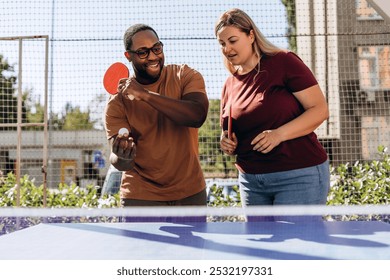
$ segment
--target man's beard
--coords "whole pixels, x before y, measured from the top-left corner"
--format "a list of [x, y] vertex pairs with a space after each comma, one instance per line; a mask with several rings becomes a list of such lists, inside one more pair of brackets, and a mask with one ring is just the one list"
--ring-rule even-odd
[[156, 82], [159, 78], [161, 74], [162, 70], [162, 68], [160, 68], [160, 70], [157, 75], [153, 76], [151, 75], [145, 70], [138, 71], [138, 72], [137, 76], [141, 79], [140, 80], [150, 83], [148, 84]]

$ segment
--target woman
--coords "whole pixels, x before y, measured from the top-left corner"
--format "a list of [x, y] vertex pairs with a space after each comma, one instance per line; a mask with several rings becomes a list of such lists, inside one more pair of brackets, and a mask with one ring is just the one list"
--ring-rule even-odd
[[[236, 166], [238, 170], [242, 202], [248, 205], [325, 204], [330, 184], [330, 177], [328, 157], [314, 131], [328, 116], [328, 106], [316, 79], [309, 69], [295, 53], [276, 47], [263, 36], [252, 20], [243, 10], [232, 9], [223, 13], [215, 25], [215, 34], [221, 47], [225, 66], [231, 74], [226, 80], [222, 90], [220, 119], [222, 128], [220, 144], [222, 150], [228, 155], [236, 155]], [[229, 133], [229, 121], [233, 127]]]

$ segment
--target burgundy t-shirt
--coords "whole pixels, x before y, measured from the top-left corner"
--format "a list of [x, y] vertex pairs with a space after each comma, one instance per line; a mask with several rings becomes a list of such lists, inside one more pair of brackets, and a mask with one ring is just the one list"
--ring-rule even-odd
[[241, 172], [253, 174], [283, 171], [314, 166], [322, 163], [327, 160], [326, 152], [318, 140], [316, 134], [313, 132], [305, 136], [283, 142], [268, 153], [264, 154], [253, 150], [253, 145], [250, 144], [254, 137], [265, 130], [275, 129], [303, 114], [304, 109], [292, 93], [306, 89], [318, 83], [311, 71], [295, 53], [286, 51], [271, 56], [262, 56], [260, 63], [260, 72], [257, 71], [257, 67], [247, 74], [241, 75], [235, 74], [227, 78], [222, 91], [221, 102], [221, 124], [224, 130], [227, 130], [228, 118], [227, 105], [231, 104], [232, 127], [238, 139], [236, 166]]

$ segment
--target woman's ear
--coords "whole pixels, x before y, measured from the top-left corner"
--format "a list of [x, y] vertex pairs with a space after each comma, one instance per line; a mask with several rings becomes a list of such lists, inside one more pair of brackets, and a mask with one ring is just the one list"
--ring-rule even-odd
[[127, 58], [130, 63], [131, 61], [131, 56], [129, 52], [124, 52], [125, 57]]
[[250, 35], [251, 42], [252, 44], [255, 40], [255, 38], [253, 28], [251, 31], [250, 29], [249, 37]]

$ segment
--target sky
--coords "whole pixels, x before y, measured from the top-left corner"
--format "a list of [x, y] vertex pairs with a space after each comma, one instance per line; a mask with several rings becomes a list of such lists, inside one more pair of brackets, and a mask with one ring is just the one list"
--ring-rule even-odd
[[[206, 0], [165, 1], [149, 0], [136, 1], [126, 0], [63, 1], [55, 0], [15, 0], [11, 1], [0, 0], [0, 37], [49, 35], [49, 77], [48, 81], [49, 99], [49, 111], [61, 112], [67, 102], [71, 102], [72, 106], [78, 106], [83, 110], [92, 109], [96, 112], [101, 112], [103, 104], [98, 100], [98, 96], [107, 96], [102, 85], [102, 80], [105, 70], [113, 63], [119, 61], [128, 64], [123, 54], [123, 34], [128, 27], [135, 23], [145, 23], [151, 25], [156, 30], [164, 44], [165, 63], [185, 63], [201, 72], [204, 76], [209, 98], [214, 99], [218, 98], [224, 81], [228, 74], [223, 65], [221, 53], [213, 32], [214, 25], [220, 14], [226, 10], [234, 7], [241, 8], [249, 14], [264, 34], [273, 42], [282, 48], [289, 48], [285, 36], [287, 28], [285, 9], [280, 0], [235, 1], [227, 0], [220, 1]], [[23, 89], [30, 90], [33, 100], [43, 103], [44, 79], [45, 42], [41, 40], [24, 40], [22, 44], [22, 73]], [[18, 72], [20, 66], [18, 62], [20, 46], [18, 41], [0, 40], [0, 52]]]

